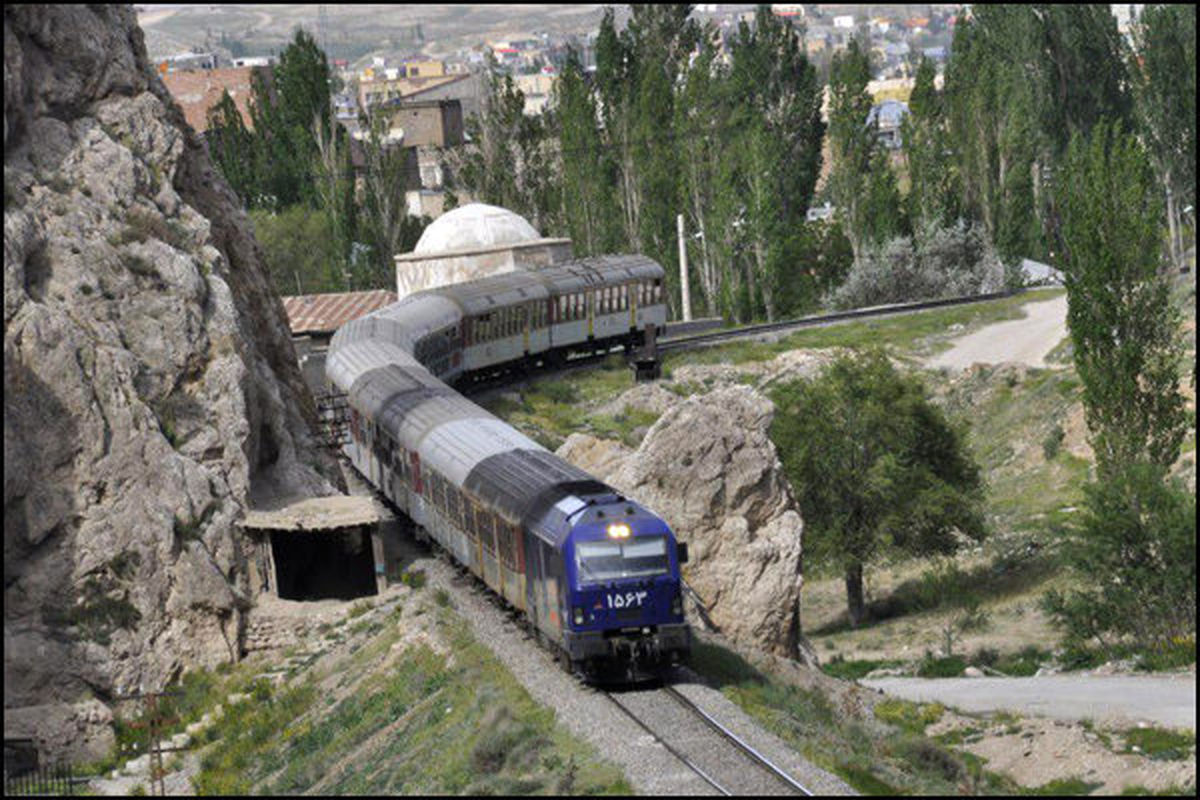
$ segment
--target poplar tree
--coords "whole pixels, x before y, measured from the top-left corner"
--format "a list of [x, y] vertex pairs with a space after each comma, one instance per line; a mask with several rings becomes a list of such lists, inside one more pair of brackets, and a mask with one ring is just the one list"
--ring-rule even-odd
[[1177, 269], [1183, 267], [1182, 209], [1196, 204], [1196, 55], [1195, 7], [1190, 5], [1154, 5], [1146, 6], [1135, 29], [1134, 46], [1130, 63], [1139, 127], [1156, 170], [1165, 199], [1173, 263]]
[[916, 73], [914, 88], [909, 101], [910, 113], [904, 117], [901, 126], [903, 149], [906, 157], [910, 188], [906, 200], [907, 213], [915, 232], [920, 235], [926, 231], [952, 223], [957, 216], [953, 166], [947, 154], [949, 147], [942, 96], [934, 86], [936, 70], [931, 59], [922, 57]]
[[238, 196], [244, 207], [249, 207], [256, 199], [259, 193], [253, 133], [246, 128], [244, 121], [231, 96], [225, 89], [219, 102], [207, 111], [207, 129], [205, 138], [211, 157], [221, 171], [229, 185]]
[[1168, 482], [1168, 471], [1178, 457], [1189, 421], [1178, 383], [1182, 349], [1179, 336], [1179, 315], [1170, 302], [1169, 287], [1161, 269], [1163, 202], [1150, 161], [1137, 136], [1125, 133], [1120, 123], [1097, 123], [1089, 137], [1075, 134], [1055, 193], [1054, 222], [1068, 294], [1068, 323], [1074, 348], [1075, 367], [1084, 386], [1083, 404], [1096, 466], [1096, 480], [1086, 488], [1086, 508], [1063, 552], [1082, 580], [1083, 589], [1047, 593], [1044, 607], [1067, 632], [1068, 642], [1095, 641], [1109, 649], [1126, 637], [1143, 646], [1161, 646], [1170, 638], [1196, 631], [1196, 524], [1194, 495]]
[[[732, 46], [731, 92], [738, 98], [741, 141], [734, 154], [742, 163], [749, 278], [754, 313], [761, 307], [769, 321], [780, 313], [780, 291], [786, 286], [809, 282], [807, 274], [800, 271], [797, 262], [801, 231], [811, 202], [820, 168], [824, 126], [820, 118], [821, 93], [816, 71], [804, 54], [799, 35], [789, 23], [772, 13], [768, 6], [758, 6], [753, 31], [743, 22]], [[791, 294], [792, 300], [805, 297], [806, 291]]]
[[877, 246], [904, 232], [906, 225], [902, 217], [899, 194], [886, 152], [878, 140], [875, 128], [867, 122], [873, 103], [866, 89], [870, 76], [869, 58], [855, 37], [845, 52], [834, 55], [830, 80], [829, 132], [833, 161], [830, 185], [839, 216], [857, 259], [866, 249]]
[[583, 73], [577, 52], [571, 49], [554, 90], [554, 115], [558, 144], [558, 173], [561, 177], [561, 213], [571, 237], [576, 254], [581, 256], [613, 252], [619, 248], [618, 214], [613, 195], [613, 166], [607, 157], [601, 138], [596, 101]]

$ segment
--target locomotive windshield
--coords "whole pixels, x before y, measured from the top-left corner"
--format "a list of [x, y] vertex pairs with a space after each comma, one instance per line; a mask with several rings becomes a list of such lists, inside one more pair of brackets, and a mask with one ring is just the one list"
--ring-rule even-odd
[[667, 573], [669, 569], [666, 540], [663, 536], [631, 539], [623, 542], [607, 541], [579, 542], [576, 546], [576, 559], [580, 581], [603, 581], [626, 578], [654, 576]]

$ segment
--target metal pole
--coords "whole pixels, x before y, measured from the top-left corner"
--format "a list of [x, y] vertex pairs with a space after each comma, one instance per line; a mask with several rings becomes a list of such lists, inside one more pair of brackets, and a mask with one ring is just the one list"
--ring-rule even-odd
[[679, 247], [679, 261], [682, 302], [682, 318], [684, 322], [692, 320], [690, 297], [690, 290], [688, 276], [686, 242], [684, 234], [684, 220], [682, 214], [677, 214], [677, 228]]

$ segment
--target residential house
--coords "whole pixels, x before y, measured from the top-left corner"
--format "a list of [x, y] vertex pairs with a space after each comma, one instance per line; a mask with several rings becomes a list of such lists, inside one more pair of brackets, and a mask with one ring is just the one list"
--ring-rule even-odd
[[254, 127], [248, 106], [252, 93], [254, 76], [259, 75], [270, 85], [272, 78], [272, 68], [268, 66], [249, 66], [217, 69], [172, 71], [162, 75], [163, 82], [183, 111], [187, 121], [199, 134], [207, 131], [207, 112], [219, 102], [224, 92], [228, 91], [247, 128]]

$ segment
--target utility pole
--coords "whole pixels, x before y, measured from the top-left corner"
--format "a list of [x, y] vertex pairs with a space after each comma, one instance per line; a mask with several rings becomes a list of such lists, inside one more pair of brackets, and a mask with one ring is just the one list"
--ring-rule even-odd
[[682, 320], [686, 322], [692, 319], [689, 282], [688, 278], [686, 240], [684, 233], [684, 221], [683, 214], [677, 214], [677, 230], [679, 246], [679, 261], [681, 290]]

